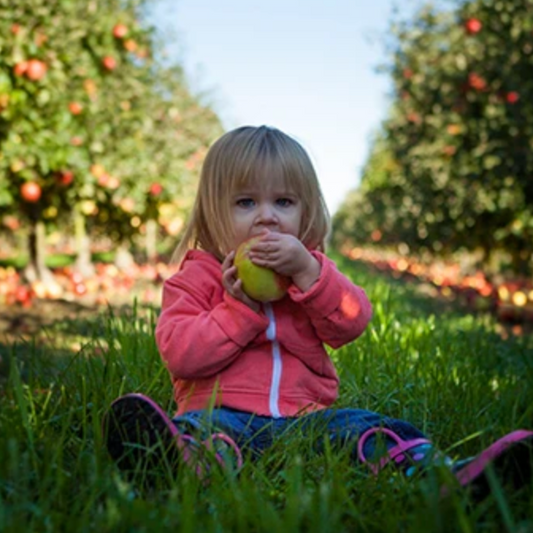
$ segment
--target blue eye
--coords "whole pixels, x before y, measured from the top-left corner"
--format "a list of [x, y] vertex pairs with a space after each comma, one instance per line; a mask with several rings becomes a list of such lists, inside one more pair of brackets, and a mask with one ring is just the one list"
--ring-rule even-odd
[[254, 200], [251, 198], [244, 198], [237, 200], [236, 204], [241, 207], [252, 207], [254, 204]]
[[287, 207], [293, 204], [294, 203], [293, 200], [292, 200], [288, 198], [280, 198], [275, 202], [282, 207]]

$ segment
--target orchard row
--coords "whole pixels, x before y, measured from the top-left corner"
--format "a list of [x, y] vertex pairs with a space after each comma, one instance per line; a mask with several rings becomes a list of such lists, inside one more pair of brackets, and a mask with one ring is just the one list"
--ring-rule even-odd
[[391, 274], [395, 279], [404, 279], [411, 278], [417, 281], [430, 284], [434, 289], [431, 294], [448, 300], [453, 300], [465, 306], [469, 311], [480, 312], [492, 312], [500, 321], [515, 323], [533, 323], [533, 281], [521, 279], [491, 281], [490, 276], [481, 270], [476, 270], [471, 273], [464, 273], [458, 262], [442, 262], [425, 263], [416, 258], [390, 252], [386, 253], [372, 248], [352, 247], [347, 245], [340, 250], [349, 259], [366, 263], [383, 272]]
[[496, 256], [502, 258], [501, 268], [509, 268], [516, 277], [532, 274], [533, 225], [533, 108], [533, 2], [529, 0], [474, 0], [460, 3], [454, 11], [424, 7], [412, 21], [396, 25], [391, 33], [390, 48], [394, 51], [388, 67], [394, 86], [394, 96], [389, 114], [374, 142], [362, 175], [361, 186], [348, 197], [336, 216], [334, 238], [339, 244], [348, 238], [382, 248], [405, 246], [413, 253], [449, 257], [460, 250], [483, 254], [486, 268]]
[[74, 224], [80, 257], [87, 257], [90, 240], [103, 236], [112, 237], [117, 243], [128, 242], [144, 228], [163, 217], [172, 228], [178, 226], [190, 208], [199, 167], [209, 144], [222, 133], [221, 123], [214, 111], [190, 90], [181, 65], [165, 56], [164, 46], [169, 46], [147, 20], [151, 3], [144, 0], [110, 0], [106, 2], [87, 2], [83, 0], [55, 3], [40, 3], [37, 10], [34, 0], [19, 0], [4, 12], [0, 22], [0, 211], [0, 231], [11, 232], [14, 225], [30, 226], [27, 245], [33, 274], [40, 279], [47, 277], [43, 270], [46, 234]]
[[85, 305], [100, 306], [123, 304], [131, 304], [135, 297], [142, 304], [159, 305], [162, 283], [170, 274], [170, 268], [165, 264], [160, 262], [153, 265], [143, 265], [131, 264], [128, 268], [120, 269], [112, 264], [96, 263], [94, 275], [85, 277], [71, 267], [66, 267], [54, 269], [54, 278], [45, 282], [37, 280], [30, 283], [23, 279], [20, 273], [12, 267], [0, 268], [0, 305], [31, 307], [36, 299], [45, 300], [52, 300], [75, 301]]

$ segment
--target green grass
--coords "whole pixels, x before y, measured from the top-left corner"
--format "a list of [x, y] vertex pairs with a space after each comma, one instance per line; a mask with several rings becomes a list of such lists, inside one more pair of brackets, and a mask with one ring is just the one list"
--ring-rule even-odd
[[[305, 437], [297, 436], [278, 442], [256, 462], [247, 461], [238, 478], [215, 471], [210, 485], [203, 485], [186, 467], [167, 477], [157, 490], [144, 490], [122, 478], [103, 448], [100, 426], [103, 413], [114, 398], [126, 392], [139, 391], [149, 395], [172, 412], [170, 381], [157, 353], [153, 333], [157, 312], [135, 307], [127, 313], [109, 314], [86, 321], [65, 321], [49, 327], [34, 339], [0, 347], [0, 532], [38, 531], [187, 532], [267, 532], [418, 531], [422, 532], [477, 531], [533, 531], [533, 485], [517, 493], [505, 491], [495, 482], [493, 495], [475, 506], [462, 491], [443, 501], [438, 494], [440, 471], [423, 478], [409, 479], [369, 476], [365, 467], [350, 463], [347, 452], [311, 453]], [[375, 308], [371, 326], [358, 341], [333, 353], [342, 381], [339, 406], [358, 406], [408, 420], [427, 432], [441, 449], [455, 457], [471, 456], [505, 433], [519, 427], [533, 427], [533, 349], [530, 337], [504, 341], [496, 334], [490, 318], [449, 313], [416, 294], [407, 286], [377, 278], [363, 267], [338, 258], [341, 269], [366, 288]]]
[[[47, 256], [45, 259], [45, 263], [48, 268], [55, 269], [73, 265], [76, 260], [75, 254], [61, 253], [57, 252]], [[27, 255], [21, 254], [6, 258], [0, 258], [0, 267], [6, 268], [8, 267], [12, 267], [18, 270], [21, 270], [27, 266], [29, 259]], [[92, 254], [92, 261], [97, 262], [112, 263], [116, 254], [111, 251], [108, 252], [96, 252]]]

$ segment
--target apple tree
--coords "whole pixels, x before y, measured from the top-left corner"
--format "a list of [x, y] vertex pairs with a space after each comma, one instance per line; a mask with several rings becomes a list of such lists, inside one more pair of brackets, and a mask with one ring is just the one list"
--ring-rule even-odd
[[[455, 2], [453, 9], [435, 9], [427, 5], [413, 20], [396, 25], [392, 44], [393, 60], [389, 70], [393, 83], [392, 107], [383, 125], [382, 140], [372, 154], [385, 153], [389, 163], [383, 179], [375, 179], [376, 166], [368, 162], [360, 193], [378, 214], [364, 220], [367, 228], [372, 220], [382, 234], [382, 242], [404, 242], [411, 250], [449, 253], [463, 248], [471, 251], [482, 250], [487, 261], [494, 250], [505, 251], [515, 272], [525, 272], [530, 266], [530, 253], [533, 236], [533, 187], [530, 177], [533, 170], [533, 122], [527, 118], [533, 115], [533, 82], [530, 75], [533, 64], [533, 2], [529, 0], [476, 0]], [[389, 224], [383, 224], [384, 210]]]
[[[150, 259], [156, 256], [156, 235], [160, 227], [176, 235], [172, 228], [176, 221], [183, 220], [190, 207], [196, 182], [198, 166], [209, 144], [222, 133], [222, 128], [217, 116], [206, 106], [201, 105], [188, 90], [180, 68], [153, 64], [151, 71], [157, 73], [149, 95], [134, 108], [131, 104], [134, 100], [124, 100], [126, 113], [131, 114], [135, 127], [127, 133], [121, 129], [127, 123], [123, 120], [117, 124], [117, 135], [122, 141], [111, 144], [100, 155], [98, 164], [91, 167], [91, 172], [96, 175], [96, 192], [88, 221], [91, 232], [97, 236], [110, 238], [114, 241], [128, 243], [141, 233], [146, 241], [146, 254]], [[160, 217], [163, 205], [167, 217]]]
[[190, 177], [186, 168], [187, 158], [203, 149], [220, 128], [218, 118], [188, 91], [180, 69], [162, 64], [158, 57], [160, 46], [155, 32], [143, 19], [148, 3], [140, 0], [81, 1], [51, 3], [44, 0], [21, 0], [15, 3], [0, 0], [3, 16], [0, 21], [0, 215], [9, 231], [17, 224], [27, 225], [30, 262], [26, 274], [31, 279], [48, 277], [44, 261], [44, 236], [48, 227], [68, 228], [73, 221], [77, 237], [80, 268], [90, 266], [87, 232], [121, 241], [146, 228], [145, 222], [156, 218], [158, 208], [164, 200], [175, 198]]

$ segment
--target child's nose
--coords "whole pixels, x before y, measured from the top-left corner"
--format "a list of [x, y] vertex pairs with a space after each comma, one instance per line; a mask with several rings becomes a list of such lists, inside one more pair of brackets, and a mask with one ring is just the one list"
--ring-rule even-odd
[[269, 223], [276, 222], [277, 218], [275, 210], [272, 205], [267, 203], [262, 203], [259, 207], [258, 219], [263, 223]]

